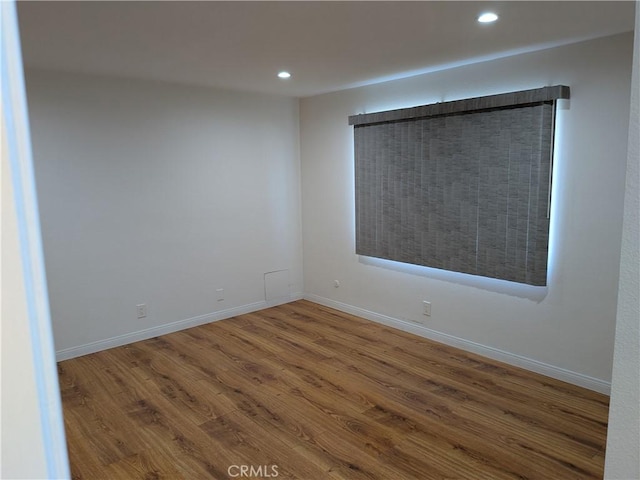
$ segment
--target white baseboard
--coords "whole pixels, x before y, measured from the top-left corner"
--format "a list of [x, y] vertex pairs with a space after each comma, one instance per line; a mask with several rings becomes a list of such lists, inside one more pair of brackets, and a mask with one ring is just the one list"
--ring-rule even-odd
[[186, 319], [78, 346], [67, 348], [56, 352], [56, 360], [61, 361], [136, 342], [182, 330], [287, 303], [304, 298], [304, 299], [395, 328], [515, 366], [605, 394], [610, 395], [611, 383], [525, 357], [433, 330], [423, 326], [384, 315], [361, 308], [315, 295], [299, 293], [268, 301], [261, 301]]
[[302, 299], [304, 295], [297, 293], [271, 300], [257, 302], [177, 321], [143, 330], [137, 331], [114, 337], [56, 351], [56, 361], [61, 361], [140, 341], [197, 326], [225, 319]]
[[421, 325], [401, 320], [347, 304], [311, 294], [305, 294], [304, 299], [354, 315], [417, 335], [470, 352], [477, 354], [550, 377], [604, 394], [610, 395], [612, 385], [608, 382], [515, 354], [477, 343], [430, 329]]

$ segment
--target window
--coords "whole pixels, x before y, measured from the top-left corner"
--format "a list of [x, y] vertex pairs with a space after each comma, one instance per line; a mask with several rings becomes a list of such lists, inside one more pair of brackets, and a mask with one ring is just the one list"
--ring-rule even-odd
[[349, 124], [354, 125], [355, 161], [356, 254], [534, 285], [546, 285], [551, 179], [556, 99], [569, 97], [569, 86], [556, 86], [537, 89], [349, 117]]

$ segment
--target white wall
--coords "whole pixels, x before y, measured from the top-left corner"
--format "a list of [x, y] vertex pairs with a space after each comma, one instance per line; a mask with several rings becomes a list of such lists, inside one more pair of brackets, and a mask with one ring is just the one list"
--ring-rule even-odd
[[[27, 71], [27, 88], [46, 263], [57, 356], [66, 358], [266, 306], [264, 274], [276, 270], [289, 270], [289, 292], [294, 298], [302, 293], [300, 214], [298, 100], [165, 84], [39, 71]], [[148, 304], [148, 318], [136, 319], [136, 304]], [[216, 289], [224, 289], [224, 301], [218, 301]]]
[[[391, 324], [602, 391], [608, 391], [612, 365], [628, 124], [632, 45], [632, 33], [561, 47], [300, 100], [305, 294], [307, 298]], [[571, 86], [571, 101], [559, 111], [554, 192], [550, 286], [546, 292], [505, 287], [504, 283], [446, 274], [430, 269], [372, 265], [354, 254], [354, 205], [352, 128], [346, 124], [349, 115], [540, 87], [562, 83]], [[432, 301], [432, 317], [422, 316], [422, 300]], [[332, 286], [335, 278], [341, 282], [339, 289]], [[424, 320], [424, 328], [411, 323]]]
[[0, 479], [38, 479], [69, 478], [68, 460], [46, 289], [46, 278], [43, 258], [33, 171], [26, 100], [15, 3], [6, 1], [0, 4], [0, 108], [1, 112], [0, 125], [0, 321]]
[[640, 450], [640, 260], [640, 1], [636, 1], [636, 15], [635, 40], [629, 140], [622, 246], [620, 265], [620, 280], [615, 342], [611, 401], [610, 406], [605, 468], [605, 478], [612, 480], [617, 479], [640, 479], [640, 460], [637, 455]]
[[[0, 461], [0, 478], [47, 478], [47, 468], [35, 375], [26, 298], [16, 215], [6, 141], [5, 119], [3, 114], [1, 135], [2, 141], [1, 170], [0, 175], [2, 182], [0, 203], [1, 209], [1, 287], [1, 357], [0, 361], [2, 386], [0, 423], [2, 454]], [[32, 461], [25, 464], [23, 456], [28, 453], [32, 456]]]

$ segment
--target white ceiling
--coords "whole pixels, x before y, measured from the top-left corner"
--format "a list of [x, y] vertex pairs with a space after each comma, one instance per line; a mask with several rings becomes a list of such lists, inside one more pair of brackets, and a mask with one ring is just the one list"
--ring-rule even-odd
[[[341, 2], [327, 1], [189, 2], [185, 1], [107, 2], [46, 2], [19, 2], [18, 7], [25, 65], [32, 67], [139, 78], [303, 97], [427, 71], [453, 65], [633, 30], [634, 24], [634, 1], [498, 1], [409, 1], [355, 1]], [[491, 9], [501, 16], [496, 24], [482, 25], [476, 22], [477, 14]], [[280, 69], [288, 69], [294, 77], [284, 82], [275, 75]]]

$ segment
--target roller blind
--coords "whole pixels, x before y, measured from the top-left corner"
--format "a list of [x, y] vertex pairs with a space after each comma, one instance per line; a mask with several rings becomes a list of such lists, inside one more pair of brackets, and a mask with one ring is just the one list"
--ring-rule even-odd
[[569, 97], [569, 88], [564, 85], [349, 117], [349, 123], [354, 126], [355, 170], [356, 254], [534, 285], [546, 285], [547, 271], [550, 195], [556, 99]]

